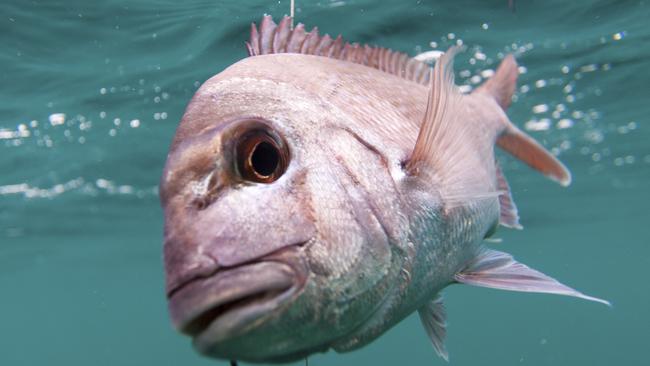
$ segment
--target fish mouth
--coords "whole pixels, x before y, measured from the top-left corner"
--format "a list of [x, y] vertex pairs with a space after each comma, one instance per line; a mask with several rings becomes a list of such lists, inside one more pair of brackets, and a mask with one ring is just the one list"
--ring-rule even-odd
[[173, 324], [179, 331], [194, 338], [195, 345], [199, 350], [210, 347], [215, 344], [242, 334], [263, 324], [265, 320], [276, 314], [280, 307], [290, 302], [304, 285], [304, 279], [292, 266], [281, 262], [271, 261], [264, 261], [221, 270], [208, 277], [195, 279], [177, 290], [169, 298], [169, 309]]

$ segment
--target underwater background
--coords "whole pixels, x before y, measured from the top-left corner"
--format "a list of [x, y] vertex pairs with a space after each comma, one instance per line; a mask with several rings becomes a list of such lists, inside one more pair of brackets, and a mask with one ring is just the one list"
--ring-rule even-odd
[[[0, 11], [0, 365], [226, 365], [224, 361], [207, 360], [192, 350], [190, 341], [170, 328], [163, 287], [162, 254], [162, 216], [156, 188], [171, 140], [188, 100], [203, 81], [244, 57], [249, 24], [268, 12], [277, 18], [289, 12], [289, 0], [273, 1], [71, 0], [67, 1], [1, 0]], [[447, 344], [452, 365], [648, 365], [650, 340], [650, 118], [650, 4], [646, 1], [516, 1], [514, 12], [505, 0], [304, 1], [298, 1], [296, 20], [347, 40], [382, 45], [414, 55], [435, 47], [440, 50], [462, 42], [468, 49], [456, 61], [456, 80], [468, 90], [487, 78], [505, 53], [514, 52], [521, 66], [519, 88], [509, 114], [511, 119], [554, 152], [573, 171], [573, 185], [564, 189], [510, 158], [502, 156], [525, 231], [498, 230], [495, 247], [585, 293], [611, 300], [613, 308], [572, 298], [453, 286], [445, 290], [449, 326]], [[415, 314], [360, 351], [344, 354], [331, 352], [310, 357], [308, 365], [445, 365], [435, 354]]]

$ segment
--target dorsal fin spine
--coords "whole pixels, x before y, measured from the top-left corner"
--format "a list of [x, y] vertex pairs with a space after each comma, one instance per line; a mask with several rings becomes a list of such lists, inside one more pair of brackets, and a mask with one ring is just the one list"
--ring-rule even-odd
[[301, 48], [300, 53], [309, 54], [314, 54], [314, 51], [320, 39], [318, 29], [319, 28], [315, 27], [307, 34], [307, 36]]
[[321, 37], [319, 42], [315, 48], [314, 53], [316, 55], [323, 56], [323, 54], [324, 50], [328, 48], [332, 41], [331, 37], [327, 34], [325, 34], [325, 35]]
[[287, 44], [287, 52], [299, 52], [303, 45], [306, 40], [306, 33], [304, 30], [304, 25], [301, 23], [299, 23], [290, 34], [289, 40]]
[[259, 28], [260, 49], [258, 53], [259, 55], [272, 53], [272, 48], [273, 40], [275, 32], [276, 24], [272, 20], [271, 16], [264, 16]]
[[250, 41], [246, 43], [247, 45], [249, 54], [255, 55], [259, 54], [260, 45], [259, 42], [259, 34], [255, 25], [256, 24], [251, 24], [251, 32]]
[[273, 39], [273, 46], [272, 53], [279, 53], [286, 52], [286, 46], [290, 37], [295, 33], [291, 29], [291, 17], [284, 17], [280, 22], [276, 28], [275, 33]]

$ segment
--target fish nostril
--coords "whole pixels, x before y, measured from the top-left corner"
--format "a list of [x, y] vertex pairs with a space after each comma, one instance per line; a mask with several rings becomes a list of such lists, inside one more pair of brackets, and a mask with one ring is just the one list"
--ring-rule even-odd
[[200, 189], [193, 189], [195, 198], [192, 201], [194, 207], [200, 211], [205, 209], [214, 202], [224, 187], [223, 181], [216, 172], [212, 172], [200, 183], [198, 185]]
[[205, 198], [207, 197], [199, 197], [194, 200], [194, 205], [199, 211], [203, 210], [208, 207], [210, 203], [208, 199]]

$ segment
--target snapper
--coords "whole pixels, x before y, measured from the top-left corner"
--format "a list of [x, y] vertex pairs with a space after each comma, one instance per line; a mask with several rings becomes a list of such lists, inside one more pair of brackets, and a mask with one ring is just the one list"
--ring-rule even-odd
[[511, 255], [488, 248], [484, 240], [500, 225], [520, 229], [519, 217], [506, 180], [495, 158], [495, 145], [562, 185], [570, 184], [570, 172], [555, 157], [511, 122], [505, 113], [515, 89], [518, 69], [513, 55], [505, 57], [492, 78], [469, 94], [462, 94], [454, 84], [453, 59], [459, 49], [454, 46], [441, 56], [434, 68], [405, 54], [319, 35], [317, 27], [308, 32], [302, 24], [292, 27], [290, 17], [284, 17], [278, 25], [267, 15], [258, 27], [253, 23], [247, 48], [250, 55], [205, 82], [190, 101], [173, 140], [161, 180], [160, 195], [165, 217], [164, 252], [167, 297], [172, 321], [177, 330], [192, 337], [196, 350], [210, 357], [253, 362], [288, 362], [331, 349], [344, 353], [368, 344], [416, 310], [437, 354], [448, 357], [444, 344], [446, 316], [441, 291], [453, 283], [507, 290], [567, 295], [608, 304], [605, 300], [587, 296], [515, 260]]

